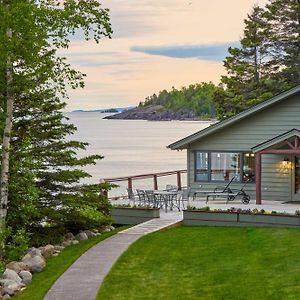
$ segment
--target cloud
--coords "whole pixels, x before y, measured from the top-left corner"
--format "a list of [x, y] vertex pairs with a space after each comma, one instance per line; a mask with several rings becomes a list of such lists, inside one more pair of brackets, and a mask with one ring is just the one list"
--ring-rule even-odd
[[229, 47], [235, 47], [239, 46], [239, 42], [233, 42], [231, 43], [195, 45], [177, 45], [155, 46], [134, 46], [130, 48], [131, 51], [136, 52], [140, 52], [152, 55], [156, 55], [177, 58], [197, 58], [201, 60], [216, 61], [221, 61], [227, 56]]

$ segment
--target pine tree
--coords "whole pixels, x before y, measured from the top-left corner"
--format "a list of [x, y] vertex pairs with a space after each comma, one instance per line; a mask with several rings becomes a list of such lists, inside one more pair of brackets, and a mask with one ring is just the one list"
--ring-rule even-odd
[[254, 104], [258, 103], [271, 96], [273, 91], [274, 82], [272, 78], [272, 74], [271, 67], [269, 63], [269, 50], [267, 45], [266, 34], [268, 30], [268, 25], [264, 16], [264, 10], [258, 6], [254, 6], [253, 10], [244, 21], [245, 25], [244, 33], [240, 42], [241, 46], [237, 48], [228, 48], [229, 55], [224, 62], [225, 69], [227, 70], [227, 75], [222, 77], [221, 81], [225, 89], [220, 88], [215, 95], [216, 106], [218, 115], [221, 119], [235, 114]]
[[285, 82], [287, 88], [300, 84], [300, 0], [270, 0], [270, 3], [266, 5], [265, 17], [269, 25], [269, 30], [268, 35], [271, 60], [272, 65], [277, 68], [278, 74]]

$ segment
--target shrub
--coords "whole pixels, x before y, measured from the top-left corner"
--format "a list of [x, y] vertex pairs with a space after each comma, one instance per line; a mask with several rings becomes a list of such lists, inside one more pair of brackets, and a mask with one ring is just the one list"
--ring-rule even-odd
[[11, 261], [15, 261], [20, 259], [25, 253], [25, 252], [28, 248], [29, 244], [29, 239], [30, 241], [29, 234], [24, 230], [26, 229], [19, 229], [14, 232], [11, 231], [11, 228], [8, 228], [7, 233], [6, 256], [7, 259]]
[[51, 244], [55, 245], [60, 243], [63, 241], [63, 237], [66, 233], [66, 229], [62, 226], [39, 226], [31, 228], [30, 245], [31, 246], [35, 247], [39, 247], [43, 245]]

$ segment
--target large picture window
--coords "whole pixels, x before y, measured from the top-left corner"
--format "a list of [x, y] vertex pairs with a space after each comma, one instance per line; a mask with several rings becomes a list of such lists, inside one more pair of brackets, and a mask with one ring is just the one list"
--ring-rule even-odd
[[211, 177], [211, 181], [229, 181], [234, 177], [235, 177], [235, 181], [240, 181], [240, 154], [236, 153], [211, 153], [210, 157], [211, 163], [211, 171], [210, 169]]
[[250, 153], [228, 152], [205, 152], [195, 151], [195, 180], [198, 181], [226, 182], [229, 182], [233, 177], [235, 182], [254, 182], [255, 180], [254, 174], [255, 168], [254, 154]]

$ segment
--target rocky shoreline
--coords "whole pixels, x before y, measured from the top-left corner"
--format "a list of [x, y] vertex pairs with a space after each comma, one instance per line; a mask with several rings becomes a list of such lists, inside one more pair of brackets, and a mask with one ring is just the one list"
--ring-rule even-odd
[[160, 121], [185, 120], [194, 121], [198, 121], [202, 119], [195, 115], [193, 111], [187, 110], [176, 111], [172, 110], [164, 110], [162, 106], [150, 106], [152, 107], [139, 108], [139, 107], [135, 108], [116, 114], [104, 117], [104, 119], [112, 119], [135, 120], [139, 120]]

